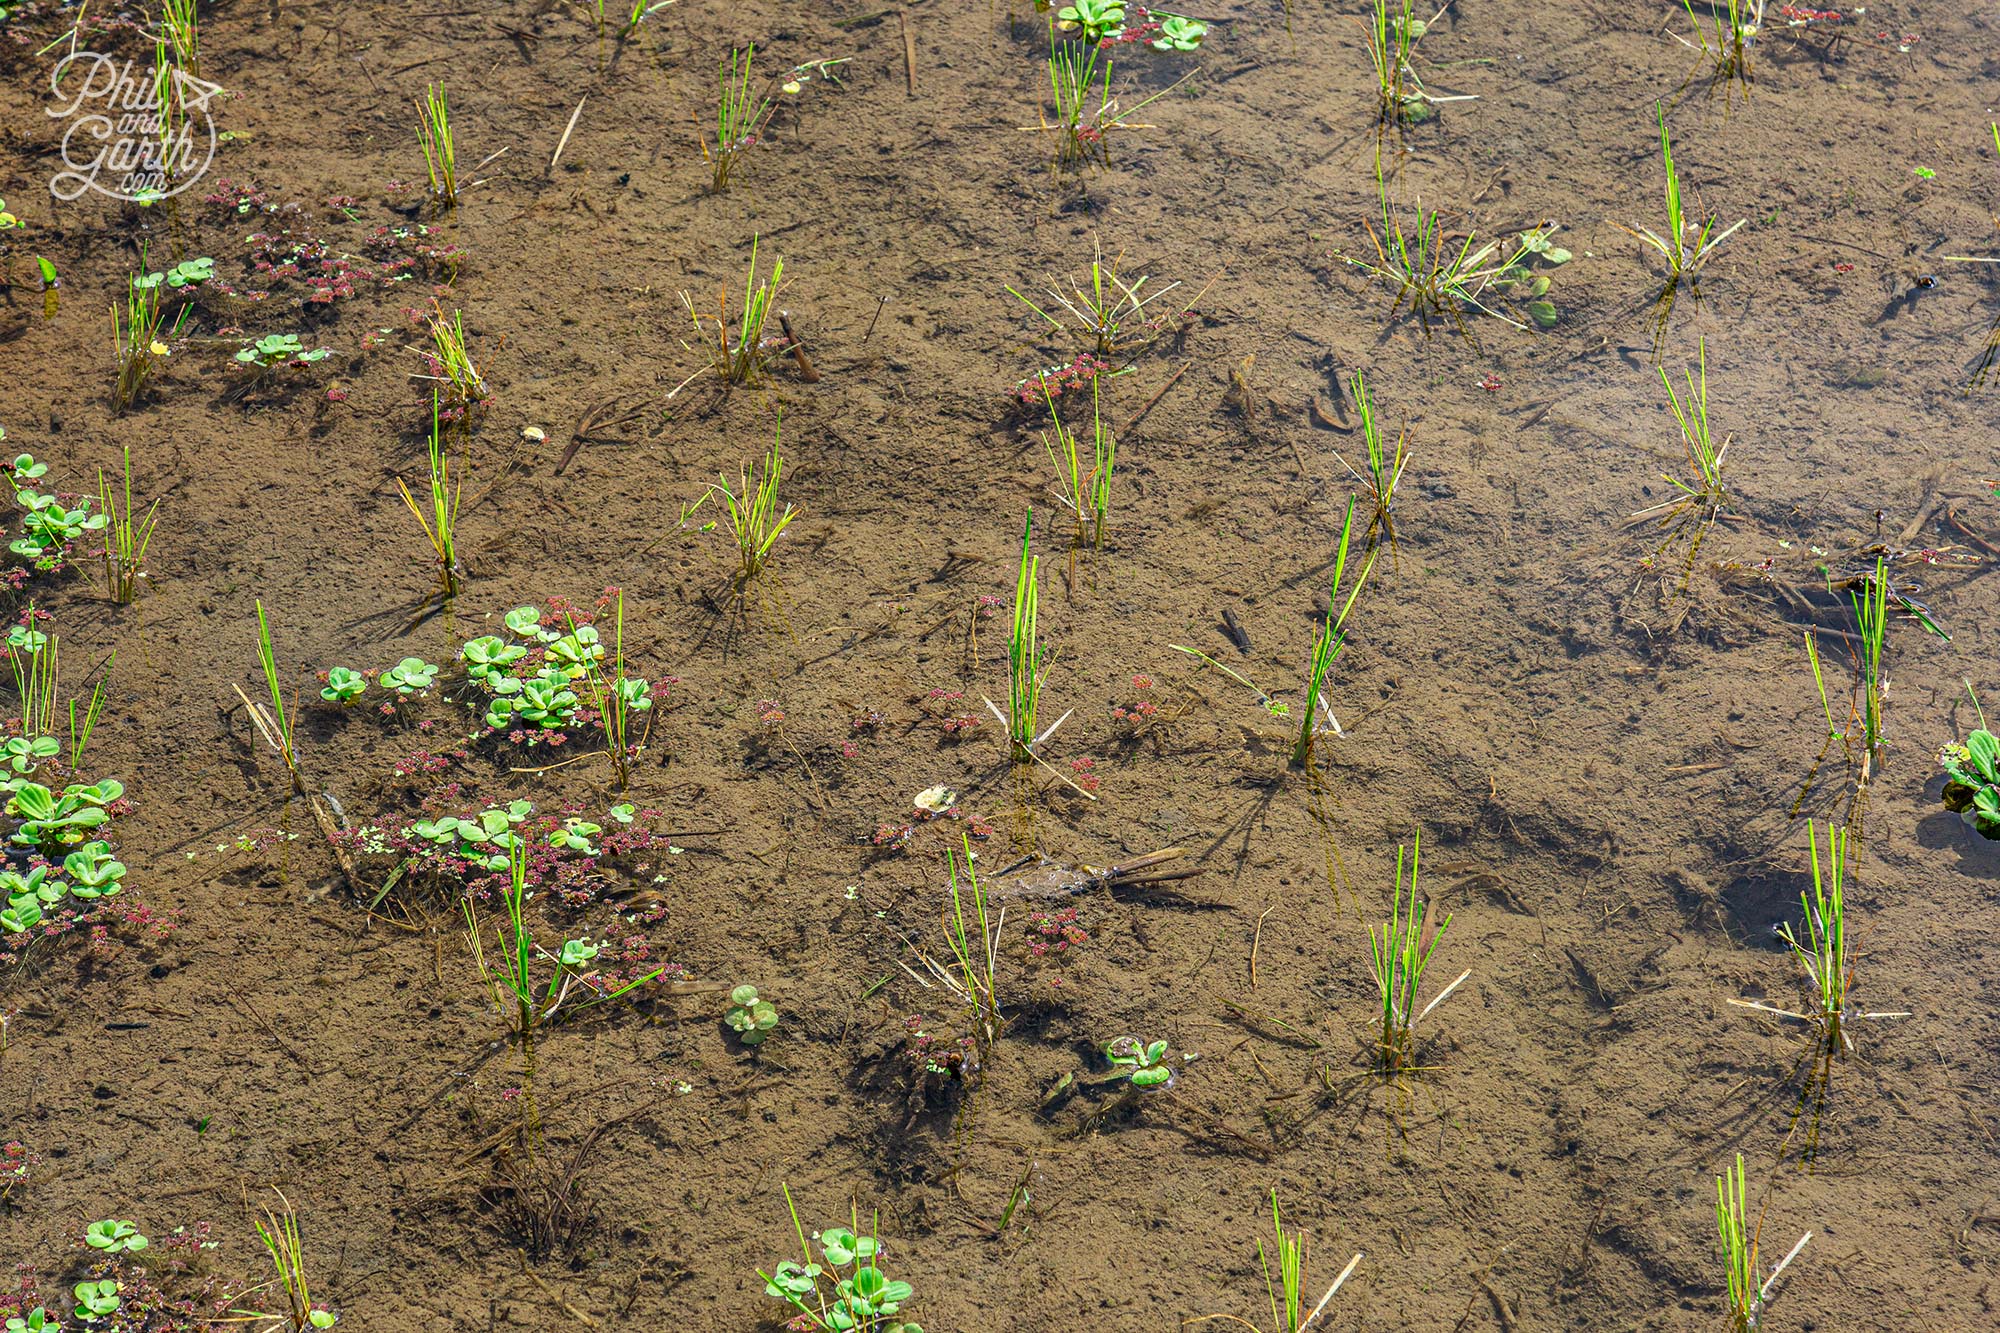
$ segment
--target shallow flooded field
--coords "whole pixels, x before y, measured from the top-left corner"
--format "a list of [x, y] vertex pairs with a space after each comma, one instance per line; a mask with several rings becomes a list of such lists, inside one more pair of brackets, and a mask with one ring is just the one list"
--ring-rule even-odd
[[[1646, 6], [1239, 1], [1168, 14], [1131, 3], [584, 3], [168, 5], [165, 13], [0, 2], [0, 422], [13, 466], [0, 970], [0, 1312], [27, 1329], [623, 1329], [1102, 1330], [1979, 1329], [2000, 1319], [1995, 886], [2000, 764], [1981, 706], [1999, 696], [2000, 133], [1990, 101], [2000, 20], [1959, 5], [1761, 12]], [[1281, 1251], [1309, 1238], [1288, 1310]]]

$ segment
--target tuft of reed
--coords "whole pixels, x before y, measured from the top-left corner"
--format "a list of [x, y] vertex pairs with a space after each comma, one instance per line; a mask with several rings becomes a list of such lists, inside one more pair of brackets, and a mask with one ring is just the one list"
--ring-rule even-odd
[[1012, 753], [1016, 759], [1032, 758], [1032, 746], [1041, 738], [1036, 731], [1039, 697], [1053, 654], [1038, 643], [1039, 557], [1031, 555], [1032, 507], [1025, 522], [1008, 645], [1010, 688], [1007, 723]]
[[276, 1321], [266, 1327], [266, 1333], [295, 1333], [332, 1328], [337, 1316], [313, 1303], [305, 1271], [301, 1236], [295, 1210], [282, 1191], [274, 1189], [280, 1205], [276, 1210], [266, 1206], [263, 1219], [252, 1223], [276, 1273], [274, 1279], [244, 1294], [248, 1295], [275, 1286], [285, 1295], [284, 1309], [274, 1312], [236, 1310], [231, 1313], [247, 1319], [260, 1319]]
[[[619, 588], [615, 598], [613, 651], [608, 671], [600, 657], [590, 653], [582, 654], [583, 683], [605, 734], [608, 757], [612, 764], [614, 790], [623, 791], [629, 785], [631, 759], [643, 748], [644, 735], [636, 745], [632, 738], [634, 715], [651, 712], [650, 682], [628, 676], [623, 648], [623, 592]], [[573, 637], [577, 634], [577, 624], [571, 619], [568, 630]]]
[[1186, 83], [1198, 69], [1124, 110], [1109, 92], [1113, 62], [1099, 42], [1086, 39], [1067, 40], [1059, 35], [1054, 14], [1050, 15], [1047, 65], [1054, 108], [1053, 123], [1044, 115], [1038, 125], [1023, 129], [1056, 133], [1058, 142], [1053, 167], [1057, 174], [1088, 163], [1107, 164], [1109, 159], [1108, 137], [1112, 131], [1151, 128], [1128, 119]]
[[759, 237], [754, 236], [742, 308], [732, 347], [726, 293], [717, 294], [717, 313], [711, 317], [698, 313], [688, 293], [680, 293], [695, 328], [695, 339], [709, 359], [709, 367], [725, 384], [754, 386], [762, 383], [774, 348], [768, 344], [764, 331], [782, 287], [783, 259], [778, 257], [768, 278], [758, 278]]
[[[1471, 974], [1468, 969], [1420, 1010], [1416, 1008], [1423, 975], [1453, 916], [1448, 912], [1438, 921], [1435, 901], [1420, 903], [1417, 897], [1420, 833], [1407, 849], [1399, 845], [1396, 888], [1391, 916], [1378, 933], [1372, 925], [1369, 929], [1374, 973], [1380, 1000], [1380, 1034], [1377, 1051], [1380, 1067], [1393, 1072], [1410, 1068], [1414, 1058], [1413, 1030], [1416, 1024], [1447, 997]], [[1405, 879], [1406, 850], [1408, 875]]]
[[1778, 934], [1791, 949], [1808, 976], [1814, 1000], [1811, 1018], [1831, 1049], [1848, 1043], [1843, 1027], [1854, 970], [1848, 949], [1843, 884], [1847, 859], [1847, 831], [1829, 825], [1826, 863], [1824, 869], [1812, 823], [1808, 821], [1812, 877], [1810, 896], [1802, 890], [1801, 901], [1806, 939], [1801, 943], [1787, 922], [1779, 925]]
[[418, 117], [416, 131], [426, 162], [432, 199], [445, 211], [456, 206], [459, 195], [455, 141], [446, 93], [440, 85], [427, 85], [426, 95], [415, 103]]
[[107, 656], [87, 702], [79, 716], [79, 699], [73, 697], [68, 703], [68, 724], [69, 732], [68, 755], [69, 767], [72, 772], [79, 772], [87, 746], [102, 712], [111, 669], [116, 659], [115, 651]]
[[258, 627], [258, 657], [270, 701], [268, 707], [260, 701], [252, 701], [238, 685], [236, 689], [255, 728], [270, 747], [279, 753], [290, 775], [294, 793], [303, 796], [306, 792], [294, 745], [294, 711], [287, 706], [275, 661], [274, 649], [265, 611], [259, 599], [255, 604]]
[[1724, 1254], [1729, 1326], [1733, 1333], [1753, 1333], [1758, 1327], [1770, 1293], [1782, 1272], [1812, 1238], [1808, 1231], [1770, 1274], [1759, 1281], [1758, 1248], [1762, 1217], [1753, 1223], [1749, 1215], [1743, 1158], [1738, 1152], [1733, 1171], [1728, 1166], [1717, 1180], [1716, 1224]]
[[1679, 394], [1664, 368], [1655, 368], [1668, 395], [1671, 410], [1682, 435], [1689, 471], [1687, 479], [1666, 472], [1661, 475], [1680, 494], [1661, 504], [1639, 512], [1634, 518], [1667, 511], [1667, 523], [1691, 516], [1710, 523], [1729, 498], [1723, 470], [1730, 437], [1717, 444], [1713, 437], [1706, 377], [1705, 338], [1698, 338], [1698, 370], [1684, 372], [1686, 396]]
[[198, 18], [196, 10], [197, 0], [161, 0], [161, 24], [175, 61], [180, 69], [191, 75], [199, 74], [200, 55]]
[[1416, 314], [1427, 334], [1433, 320], [1447, 321], [1470, 337], [1462, 312], [1466, 306], [1522, 330], [1525, 326], [1485, 304], [1482, 298], [1488, 284], [1512, 268], [1521, 255], [1505, 256], [1498, 240], [1476, 245], [1477, 233], [1470, 231], [1454, 246], [1444, 231], [1439, 210], [1425, 211], [1419, 201], [1414, 231], [1406, 231], [1390, 200], [1379, 154], [1376, 161], [1380, 230], [1371, 222], [1365, 223], [1376, 254], [1375, 262], [1340, 254], [1341, 260], [1397, 287], [1389, 318], [1394, 319], [1406, 306]]
[[1874, 575], [1859, 592], [1849, 592], [1859, 638], [1858, 672], [1860, 687], [1860, 718], [1864, 751], [1861, 779], [1865, 783], [1879, 760], [1884, 742], [1883, 703], [1888, 686], [1883, 666], [1883, 652], [1887, 621], [1888, 580], [1885, 557], [1879, 556]]
[[115, 604], [129, 604], [137, 599], [141, 582], [146, 576], [144, 570], [145, 556], [155, 530], [160, 500], [156, 498], [142, 517], [137, 515], [132, 496], [131, 449], [124, 448], [122, 482], [122, 502], [101, 468], [98, 474], [100, 511], [107, 519], [104, 557], [107, 594]]
[[1713, 251], [1744, 225], [1747, 219], [1740, 220], [1719, 232], [1715, 231], [1717, 220], [1712, 216], [1702, 221], [1692, 243], [1686, 233], [1691, 224], [1686, 215], [1681, 186], [1673, 159], [1670, 138], [1664, 119], [1664, 104], [1656, 102], [1656, 113], [1664, 172], [1667, 232], [1663, 235], [1646, 228], [1620, 227], [1661, 254], [1669, 269], [1671, 282], [1676, 284], [1685, 278], [1691, 281]]
[[1349, 550], [1355, 501], [1350, 497], [1336, 554], [1326, 616], [1315, 637], [1306, 682], [1303, 714], [1291, 758], [1293, 768], [1310, 769], [1315, 741], [1319, 733], [1318, 714], [1324, 709], [1332, 734], [1340, 734], [1338, 723], [1323, 694], [1331, 667], [1345, 646], [1345, 622], [1374, 565], [1375, 553], [1371, 551], [1344, 604], [1338, 599]]
[[1067, 292], [1051, 278], [1046, 288], [1052, 305], [1068, 319], [1057, 318], [1011, 286], [1004, 288], [1054, 329], [1068, 332], [1100, 357], [1136, 352], [1158, 339], [1162, 326], [1146, 309], [1150, 303], [1181, 285], [1177, 280], [1142, 296], [1141, 292], [1150, 278], [1146, 274], [1130, 284], [1118, 276], [1122, 256], [1106, 263], [1100, 245], [1096, 247], [1086, 283], [1069, 282]]
[[778, 537], [798, 513], [788, 502], [780, 512], [778, 491], [784, 469], [780, 446], [782, 415], [780, 411], [771, 447], [763, 461], [761, 475], [747, 465], [741, 472], [737, 488], [731, 489], [725, 475], [682, 511], [683, 522], [713, 495], [721, 495], [741, 561], [739, 586], [746, 584], [762, 570]]
[[1392, 449], [1385, 446], [1363, 375], [1358, 371], [1350, 381], [1350, 396], [1355, 404], [1362, 428], [1366, 450], [1365, 473], [1356, 469], [1337, 453], [1342, 463], [1365, 489], [1374, 503], [1374, 512], [1365, 535], [1365, 543], [1371, 550], [1378, 540], [1385, 539], [1394, 547], [1395, 539], [1392, 511], [1396, 491], [1409, 457], [1405, 444], [1407, 433], [1400, 433]]
[[751, 92], [752, 68], [755, 47], [753, 43], [747, 50], [733, 50], [721, 63], [718, 79], [719, 91], [713, 150], [704, 142], [704, 155], [712, 169], [712, 192], [719, 193], [727, 188], [742, 156], [755, 143], [772, 110], [773, 102], [767, 94]]
[[1726, 85], [1741, 84], [1747, 96], [1751, 83], [1751, 42], [1761, 28], [1765, 0], [1704, 0], [1711, 14], [1707, 30], [1695, 12], [1692, 0], [1681, 0], [1696, 40], [1692, 43], [1678, 39], [1699, 52], [1710, 63], [1712, 80]]
[[1113, 433], [1103, 416], [1098, 379], [1092, 378], [1092, 447], [1087, 471], [1075, 433], [1061, 420], [1045, 379], [1042, 386], [1055, 436], [1043, 435], [1044, 447], [1057, 474], [1058, 500], [1073, 513], [1076, 523], [1075, 546], [1086, 545], [1086, 522], [1090, 526], [1089, 543], [1101, 552], [1104, 543], [1116, 449]]
[[[166, 322], [159, 289], [128, 278], [126, 298], [122, 310], [116, 302], [111, 307], [114, 359], [118, 372], [111, 399], [114, 412], [124, 413], [143, 399], [158, 363], [170, 353], [162, 334]], [[189, 316], [184, 306], [171, 327], [165, 329], [168, 338], [178, 334]], [[146, 262], [142, 251], [141, 266]]]
[[[977, 877], [968, 836], [962, 835], [963, 867], [950, 849], [946, 849], [951, 911], [944, 919], [944, 928], [956, 968], [955, 985], [961, 989], [974, 1018], [982, 1049], [988, 1049], [998, 1040], [1005, 1023], [997, 997], [995, 963], [1005, 913], [1003, 908], [989, 922], [988, 903]], [[966, 915], [968, 896], [973, 915], [970, 927]]]
[[434, 390], [432, 424], [427, 444], [429, 517], [414, 498], [406, 483], [399, 477], [396, 482], [407, 506], [420, 525], [438, 561], [437, 575], [442, 595], [448, 599], [458, 593], [461, 574], [456, 558], [456, 522], [463, 482], [454, 482], [451, 473], [448, 450], [441, 431], [438, 398]]
[[434, 299], [432, 309], [423, 316], [430, 341], [429, 349], [419, 349], [432, 373], [417, 377], [431, 380], [450, 407], [453, 416], [469, 421], [471, 411], [485, 402], [490, 395], [482, 375], [470, 356], [462, 311], [455, 310], [447, 319], [438, 301]]

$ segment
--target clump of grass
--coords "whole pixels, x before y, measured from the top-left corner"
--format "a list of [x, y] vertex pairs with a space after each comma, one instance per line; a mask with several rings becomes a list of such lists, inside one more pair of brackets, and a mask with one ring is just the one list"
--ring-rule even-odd
[[1086, 282], [1069, 282], [1066, 290], [1051, 277], [1046, 288], [1052, 306], [1067, 318], [1057, 318], [1010, 285], [1006, 290], [1057, 331], [1067, 331], [1101, 358], [1141, 350], [1159, 337], [1163, 325], [1146, 309], [1150, 303], [1181, 285], [1177, 280], [1142, 296], [1148, 274], [1129, 284], [1118, 275], [1122, 257], [1106, 262], [1100, 246], [1096, 247]]
[[1366, 545], [1371, 548], [1383, 537], [1394, 547], [1395, 535], [1392, 513], [1395, 494], [1409, 456], [1405, 445], [1406, 433], [1400, 433], [1392, 449], [1385, 446], [1363, 375], [1357, 372], [1350, 382], [1350, 393], [1362, 428], [1366, 450], [1366, 472], [1358, 471], [1341, 456], [1340, 461], [1363, 486], [1374, 503], [1374, 511], [1365, 535]]
[[1704, 339], [1698, 339], [1698, 370], [1684, 372], [1686, 393], [1683, 398], [1663, 368], [1656, 368], [1682, 437], [1688, 468], [1685, 478], [1668, 472], [1661, 475], [1679, 493], [1660, 504], [1635, 513], [1635, 519], [1664, 513], [1663, 526], [1676, 526], [1691, 519], [1705, 527], [1712, 523], [1729, 498], [1722, 468], [1731, 441], [1727, 436], [1719, 445], [1714, 441], [1709, 406]]
[[755, 49], [753, 43], [747, 50], [733, 50], [721, 63], [718, 79], [719, 91], [713, 149], [704, 143], [704, 156], [713, 169], [712, 190], [718, 194], [727, 188], [743, 154], [756, 143], [761, 130], [771, 113], [773, 102], [769, 96], [751, 91], [752, 67]]
[[1664, 119], [1664, 104], [1656, 103], [1661, 155], [1665, 175], [1666, 233], [1662, 235], [1647, 228], [1621, 227], [1661, 254], [1667, 265], [1672, 285], [1684, 279], [1692, 281], [1709, 256], [1748, 220], [1740, 220], [1716, 233], [1717, 220], [1711, 216], [1701, 222], [1692, 241], [1688, 239], [1687, 232], [1691, 224], [1686, 215], [1680, 182], [1673, 158], [1670, 138]]
[[254, 727], [267, 744], [280, 755], [289, 773], [295, 795], [305, 795], [305, 786], [294, 745], [294, 709], [287, 704], [276, 665], [273, 644], [264, 608], [259, 599], [255, 604], [258, 629], [258, 659], [267, 689], [269, 705], [250, 699], [239, 685], [235, 688]]
[[[608, 669], [602, 659], [589, 651], [582, 654], [583, 684], [588, 693], [590, 706], [597, 714], [606, 739], [607, 755], [612, 763], [614, 788], [622, 792], [629, 784], [631, 758], [643, 749], [646, 731], [635, 745], [631, 735], [635, 715], [649, 714], [653, 706], [648, 680], [628, 676], [623, 648], [623, 592], [619, 588], [615, 598], [613, 651]], [[578, 637], [578, 625], [572, 620], [568, 626], [571, 637]]]
[[1345, 646], [1347, 618], [1374, 565], [1375, 554], [1371, 551], [1344, 604], [1340, 600], [1340, 588], [1349, 551], [1355, 503], [1350, 497], [1336, 554], [1325, 619], [1316, 634], [1306, 681], [1303, 712], [1290, 763], [1296, 768], [1307, 769], [1312, 765], [1314, 743], [1319, 734], [1318, 715], [1324, 708], [1331, 733], [1339, 735], [1339, 726], [1324, 695], [1330, 669]]
[[1128, 119], [1186, 83], [1198, 69], [1124, 110], [1109, 92], [1113, 63], [1098, 40], [1066, 40], [1060, 37], [1051, 14], [1047, 64], [1054, 107], [1054, 122], [1044, 117], [1038, 125], [1024, 129], [1056, 133], [1058, 144], [1053, 166], [1057, 173], [1089, 163], [1108, 164], [1108, 136], [1112, 131], [1152, 128]]
[[1471, 99], [1433, 97], [1425, 89], [1411, 62], [1417, 43], [1450, 6], [1444, 6], [1428, 21], [1414, 19], [1408, 0], [1400, 0], [1400, 14], [1392, 13], [1389, 0], [1374, 0], [1371, 12], [1364, 17], [1365, 38], [1374, 72], [1378, 99], [1378, 118], [1384, 123], [1396, 122], [1415, 123], [1430, 119], [1435, 113], [1433, 103]]
[[1513, 269], [1522, 252], [1507, 257], [1499, 240], [1477, 244], [1477, 232], [1470, 231], [1455, 245], [1446, 236], [1440, 212], [1417, 206], [1414, 230], [1406, 231], [1389, 197], [1379, 155], [1376, 162], [1380, 231], [1371, 223], [1365, 223], [1377, 257], [1374, 262], [1342, 254], [1338, 256], [1345, 262], [1397, 287], [1389, 318], [1393, 319], [1408, 305], [1428, 334], [1432, 320], [1447, 321], [1469, 336], [1463, 312], [1468, 307], [1522, 330], [1525, 326], [1492, 308], [1482, 300], [1488, 284]]
[[449, 210], [458, 203], [459, 184], [456, 166], [456, 148], [447, 95], [441, 86], [427, 84], [426, 95], [415, 103], [418, 116], [416, 133], [426, 161], [431, 196], [442, 209]]
[[198, 16], [196, 10], [197, 0], [162, 0], [160, 13], [161, 23], [176, 64], [189, 75], [198, 75], [200, 61]]
[[758, 278], [759, 239], [754, 236], [742, 308], [732, 344], [726, 293], [718, 294], [716, 315], [698, 313], [688, 293], [682, 291], [681, 298], [694, 324], [695, 341], [710, 359], [707, 367], [727, 384], [753, 386], [763, 382], [770, 356], [777, 350], [767, 343], [764, 331], [782, 286], [783, 259], [778, 257], [768, 277]]
[[101, 469], [98, 474], [100, 511], [106, 518], [105, 570], [107, 594], [114, 603], [128, 604], [136, 600], [144, 573], [145, 556], [156, 527], [159, 499], [155, 499], [142, 518], [136, 514], [132, 494], [131, 452], [129, 446], [124, 449], [122, 501]]
[[470, 355], [462, 311], [455, 310], [448, 318], [434, 298], [432, 309], [423, 316], [430, 343], [429, 348], [419, 349], [430, 373], [419, 377], [431, 380], [449, 409], [447, 415], [456, 420], [464, 420], [472, 410], [482, 406], [491, 395], [482, 376]]
[[724, 476], [704, 491], [696, 501], [682, 510], [682, 523], [713, 495], [720, 494], [741, 560], [740, 584], [746, 584], [762, 570], [776, 541], [798, 512], [787, 502], [780, 512], [778, 492], [784, 466], [780, 449], [782, 418], [780, 413], [771, 446], [763, 462], [761, 476], [748, 466], [742, 470], [738, 485], [732, 489]]
[[280, 1203], [277, 1209], [265, 1207], [263, 1220], [252, 1223], [276, 1273], [274, 1280], [243, 1294], [247, 1297], [275, 1285], [285, 1296], [285, 1308], [275, 1312], [234, 1310], [230, 1313], [246, 1319], [274, 1320], [269, 1329], [295, 1333], [332, 1328], [337, 1315], [313, 1303], [304, 1266], [302, 1241], [295, 1210], [282, 1191], [274, 1190]]
[[1847, 859], [1846, 830], [1829, 826], [1826, 864], [1824, 871], [1812, 823], [1807, 821], [1812, 871], [1812, 893], [1800, 892], [1806, 941], [1800, 942], [1787, 922], [1779, 925], [1778, 934], [1792, 950], [1807, 974], [1814, 1000], [1812, 1020], [1830, 1047], [1850, 1045], [1843, 1028], [1854, 971], [1848, 948], [1843, 884]]
[[1363, 1255], [1356, 1253], [1315, 1306], [1302, 1315], [1308, 1239], [1303, 1231], [1286, 1232], [1274, 1188], [1271, 1192], [1271, 1216], [1275, 1235], [1273, 1248], [1277, 1261], [1275, 1280], [1271, 1256], [1260, 1241], [1258, 1249], [1266, 1280], [1273, 1322], [1273, 1333], [1301, 1333], [1316, 1320], [1358, 1265]]
[[[178, 335], [188, 318], [188, 308], [183, 306], [171, 327], [167, 329], [158, 286], [140, 286], [135, 279], [128, 278], [126, 298], [122, 309], [115, 303], [111, 306], [114, 358], [118, 373], [112, 395], [112, 407], [121, 414], [143, 400], [158, 364], [170, 354], [162, 329], [168, 338]], [[145, 255], [141, 254], [141, 268], [145, 268]]]
[[441, 430], [437, 397], [434, 392], [431, 430], [427, 444], [429, 517], [417, 503], [406, 483], [399, 476], [398, 486], [405, 503], [420, 524], [438, 562], [438, 578], [442, 595], [448, 598], [455, 595], [459, 587], [460, 572], [456, 556], [456, 522], [462, 486], [452, 478], [448, 451]]
[[1874, 575], [1859, 592], [1849, 592], [1859, 638], [1858, 669], [1860, 688], [1860, 718], [1864, 755], [1861, 768], [1861, 781], [1865, 783], [1880, 759], [1884, 742], [1883, 703], [1888, 687], [1883, 665], [1883, 653], [1887, 621], [1888, 579], [1886, 559], [1879, 555]]
[[[1450, 912], [1437, 919], [1435, 901], [1420, 903], [1417, 898], [1420, 834], [1408, 849], [1399, 846], [1396, 887], [1391, 916], [1379, 932], [1369, 927], [1374, 974], [1380, 1000], [1380, 1033], [1377, 1050], [1379, 1066], [1392, 1072], [1411, 1068], [1415, 1056], [1413, 1034], [1415, 1026], [1470, 976], [1469, 968], [1420, 1010], [1416, 1008], [1423, 976], [1436, 948], [1453, 920]], [[1408, 875], [1404, 876], [1406, 849]]]
[[1060, 502], [1072, 512], [1076, 521], [1075, 544], [1080, 547], [1086, 543], [1086, 521], [1090, 527], [1089, 543], [1099, 550], [1103, 548], [1116, 450], [1114, 434], [1103, 416], [1098, 381], [1092, 377], [1092, 444], [1087, 471], [1076, 436], [1061, 419], [1045, 381], [1042, 388], [1051, 418], [1053, 437], [1043, 435], [1044, 447], [1057, 473], [1057, 489]]
[[[943, 921], [956, 968], [953, 984], [962, 990], [981, 1040], [982, 1049], [990, 1048], [999, 1038], [1004, 1022], [997, 996], [995, 961], [1005, 913], [1004, 906], [989, 923], [988, 902], [978, 881], [968, 837], [962, 835], [964, 856], [962, 868], [950, 849], [946, 849], [951, 912]], [[966, 913], [968, 895], [973, 919], [968, 923]], [[976, 930], [976, 947], [969, 937]]]
[[1037, 732], [1038, 699], [1054, 654], [1038, 640], [1039, 574], [1040, 558], [1031, 554], [1032, 512], [1030, 508], [1024, 528], [1008, 645], [1010, 704], [1004, 719], [1015, 759], [1034, 759], [1033, 746], [1045, 737]]
[[1705, 0], [1711, 16], [1706, 31], [1690, 0], [1681, 0], [1695, 36], [1695, 43], [1677, 39], [1697, 50], [1712, 66], [1712, 80], [1726, 84], [1740, 83], [1747, 94], [1751, 81], [1751, 41], [1761, 28], [1765, 0]]
[[1782, 1272], [1811, 1239], [1812, 1232], [1806, 1233], [1770, 1274], [1759, 1280], [1758, 1243], [1762, 1219], [1750, 1220], [1742, 1154], [1737, 1152], [1733, 1172], [1728, 1167], [1717, 1180], [1716, 1223], [1724, 1254], [1729, 1326], [1733, 1333], [1755, 1333], [1772, 1289]]

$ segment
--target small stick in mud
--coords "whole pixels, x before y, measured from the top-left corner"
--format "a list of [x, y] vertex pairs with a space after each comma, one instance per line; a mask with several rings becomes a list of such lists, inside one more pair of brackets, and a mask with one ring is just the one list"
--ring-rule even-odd
[[861, 341], [863, 345], [870, 339], [884, 307], [890, 298], [886, 293], [878, 298], [878, 306], [867, 328]]
[[917, 94], [916, 73], [916, 60], [914, 36], [911, 28], [907, 11], [899, 8], [898, 13], [903, 41], [906, 66], [906, 75], [909, 95], [913, 97]]
[[787, 349], [793, 358], [798, 368], [802, 379], [807, 383], [817, 383], [821, 377], [814, 368], [790, 323], [788, 311], [780, 310], [778, 316], [781, 329], [788, 345]]

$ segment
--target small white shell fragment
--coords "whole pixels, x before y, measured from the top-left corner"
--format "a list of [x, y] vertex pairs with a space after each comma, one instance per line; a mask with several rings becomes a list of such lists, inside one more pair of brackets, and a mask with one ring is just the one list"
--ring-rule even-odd
[[521, 433], [525, 440], [535, 443], [543, 442], [546, 438], [545, 432], [537, 426], [525, 426]]
[[948, 787], [941, 784], [929, 788], [917, 794], [912, 800], [916, 808], [935, 814], [941, 813], [951, 807], [956, 801], [956, 793]]

